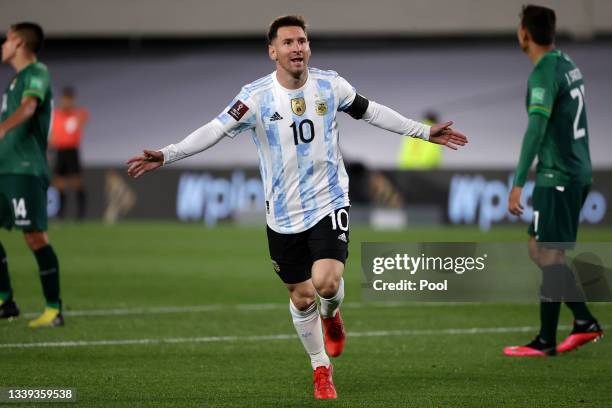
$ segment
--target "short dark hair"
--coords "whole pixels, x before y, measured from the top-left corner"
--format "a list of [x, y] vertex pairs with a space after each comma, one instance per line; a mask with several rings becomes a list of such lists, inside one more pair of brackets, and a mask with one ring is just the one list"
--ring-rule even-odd
[[526, 5], [522, 7], [521, 18], [521, 24], [529, 33], [536, 44], [545, 46], [553, 44], [555, 38], [556, 20], [556, 16], [554, 10], [546, 7], [531, 5]]
[[75, 89], [71, 86], [65, 86], [62, 90], [62, 96], [65, 97], [71, 98], [75, 98], [76, 94]]
[[41, 26], [35, 23], [29, 22], [20, 22], [11, 26], [11, 29], [19, 34], [20, 37], [24, 40], [26, 48], [31, 52], [35, 53], [35, 54], [39, 53], [42, 48], [43, 43], [44, 39], [44, 34]]
[[299, 15], [287, 15], [278, 17], [270, 24], [267, 36], [269, 44], [277, 37], [278, 29], [282, 27], [294, 26], [301, 27], [306, 34], [306, 23], [303, 17]]

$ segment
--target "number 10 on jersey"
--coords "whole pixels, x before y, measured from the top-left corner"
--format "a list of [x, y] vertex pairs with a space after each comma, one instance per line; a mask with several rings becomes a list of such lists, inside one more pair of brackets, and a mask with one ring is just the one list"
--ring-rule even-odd
[[314, 139], [315, 135], [314, 126], [313, 122], [309, 119], [305, 119], [298, 124], [294, 122], [289, 126], [293, 129], [294, 144], [297, 146], [301, 140], [302, 143], [310, 143]]

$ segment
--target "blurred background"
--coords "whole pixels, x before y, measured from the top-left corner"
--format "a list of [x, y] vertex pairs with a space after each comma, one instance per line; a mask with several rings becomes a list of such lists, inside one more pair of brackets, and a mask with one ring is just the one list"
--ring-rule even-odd
[[[312, 53], [311, 66], [336, 70], [364, 95], [417, 120], [455, 121], [455, 127], [469, 136], [471, 144], [456, 152], [402, 138], [339, 114], [341, 146], [351, 176], [352, 222], [383, 228], [401, 228], [416, 224], [473, 224], [486, 231], [495, 224], [531, 221], [530, 207], [521, 221], [507, 216], [506, 201], [526, 122], [525, 106], [526, 80], [533, 66], [517, 45], [515, 33], [522, 1], [459, 0], [455, 1], [310, 1], [291, 5], [279, 0], [257, 2], [177, 0], [42, 1], [24, 0], [17, 2], [4, 0], [0, 2], [0, 26], [4, 30], [15, 21], [28, 20], [42, 24], [48, 39], [40, 58], [51, 71], [56, 105], [65, 86], [74, 89], [76, 105], [89, 112], [79, 145], [87, 207], [81, 209], [69, 188], [61, 195], [56, 182], [49, 192], [49, 216], [69, 219], [79, 217], [112, 223], [122, 219], [176, 220], [214, 225], [220, 222], [263, 225], [263, 192], [257, 168], [258, 154], [248, 134], [224, 140], [211, 150], [133, 182], [126, 177], [124, 161], [144, 148], [156, 149], [179, 140], [218, 114], [244, 85], [274, 70], [267, 56], [265, 34], [269, 22], [278, 15], [300, 13], [308, 19]], [[542, 1], [557, 11], [559, 47], [573, 58], [585, 76], [591, 152], [596, 182], [583, 211], [583, 222], [594, 225], [610, 225], [612, 221], [607, 208], [612, 196], [612, 143], [607, 126], [612, 88], [609, 67], [612, 63], [612, 3], [604, 0]], [[0, 83], [7, 85], [14, 74], [6, 64], [0, 70]], [[524, 197], [528, 205], [532, 184], [527, 185]], [[61, 212], [60, 197], [66, 198]]]
[[[56, 120], [49, 154], [52, 169], [60, 151], [79, 149], [83, 174], [57, 174], [49, 191], [50, 239], [60, 258], [65, 328], [30, 332], [25, 323], [43, 304], [35, 262], [20, 233], [0, 231], [0, 239], [8, 255], [15, 297], [26, 319], [0, 323], [0, 386], [75, 387], [82, 407], [311, 406], [311, 368], [298, 343], [287, 312], [286, 291], [271, 267], [265, 235], [263, 197], [255, 147], [247, 134], [224, 139], [211, 150], [135, 180], [127, 178], [125, 160], [131, 156], [176, 142], [221, 112], [242, 86], [275, 70], [267, 56], [265, 34], [272, 18], [289, 13], [303, 13], [309, 22], [313, 67], [336, 70], [366, 97], [389, 106], [415, 120], [451, 121], [471, 139], [469, 145], [457, 152], [391, 134], [339, 113], [341, 146], [350, 176], [351, 211], [350, 256], [345, 273], [347, 296], [342, 310], [351, 341], [344, 356], [333, 363], [343, 404], [350, 407], [431, 406], [609, 406], [612, 346], [604, 341], [557, 360], [510, 362], [501, 354], [502, 346], [524, 343], [539, 323], [536, 301], [539, 272], [527, 259], [526, 228], [532, 217], [530, 202], [532, 182], [525, 187], [525, 215], [520, 219], [507, 216], [507, 196], [527, 121], [525, 106], [526, 83], [533, 66], [517, 45], [516, 29], [523, 0], [315, 0], [296, 2], [276, 0], [173, 0], [0, 0], [0, 36], [14, 22], [25, 20], [41, 23], [49, 38], [39, 58], [51, 69], [55, 106], [72, 112]], [[534, 303], [494, 303], [487, 292], [482, 302], [367, 302], [367, 278], [360, 262], [362, 242], [455, 242], [509, 243], [505, 256], [516, 256], [508, 267], [511, 280], [529, 274]], [[612, 90], [612, 3], [608, 0], [538, 1], [556, 9], [559, 29], [558, 47], [572, 57], [584, 74], [594, 185], [582, 214], [579, 242], [604, 242], [601, 257], [588, 253], [600, 272], [612, 234], [609, 205], [612, 200], [612, 142], [608, 128]], [[601, 323], [612, 322], [610, 302], [591, 305]], [[0, 65], [0, 84], [6, 88], [14, 74], [10, 66]], [[569, 311], [564, 308], [560, 321], [564, 336], [571, 328]], [[589, 278], [587, 283], [610, 287], [610, 280]]]

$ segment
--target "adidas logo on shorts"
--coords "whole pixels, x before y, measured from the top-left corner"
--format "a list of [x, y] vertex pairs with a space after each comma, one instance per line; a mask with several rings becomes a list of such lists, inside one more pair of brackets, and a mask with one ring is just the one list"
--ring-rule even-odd
[[338, 237], [338, 239], [346, 243], [347, 241], [347, 239], [345, 233], [341, 233]]

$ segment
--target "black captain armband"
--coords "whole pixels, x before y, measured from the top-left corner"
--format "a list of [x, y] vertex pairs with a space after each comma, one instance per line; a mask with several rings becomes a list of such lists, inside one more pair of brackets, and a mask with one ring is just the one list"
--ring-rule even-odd
[[369, 100], [357, 93], [351, 105], [343, 111], [347, 113], [353, 118], [358, 120], [362, 118], [366, 111], [369, 105]]

